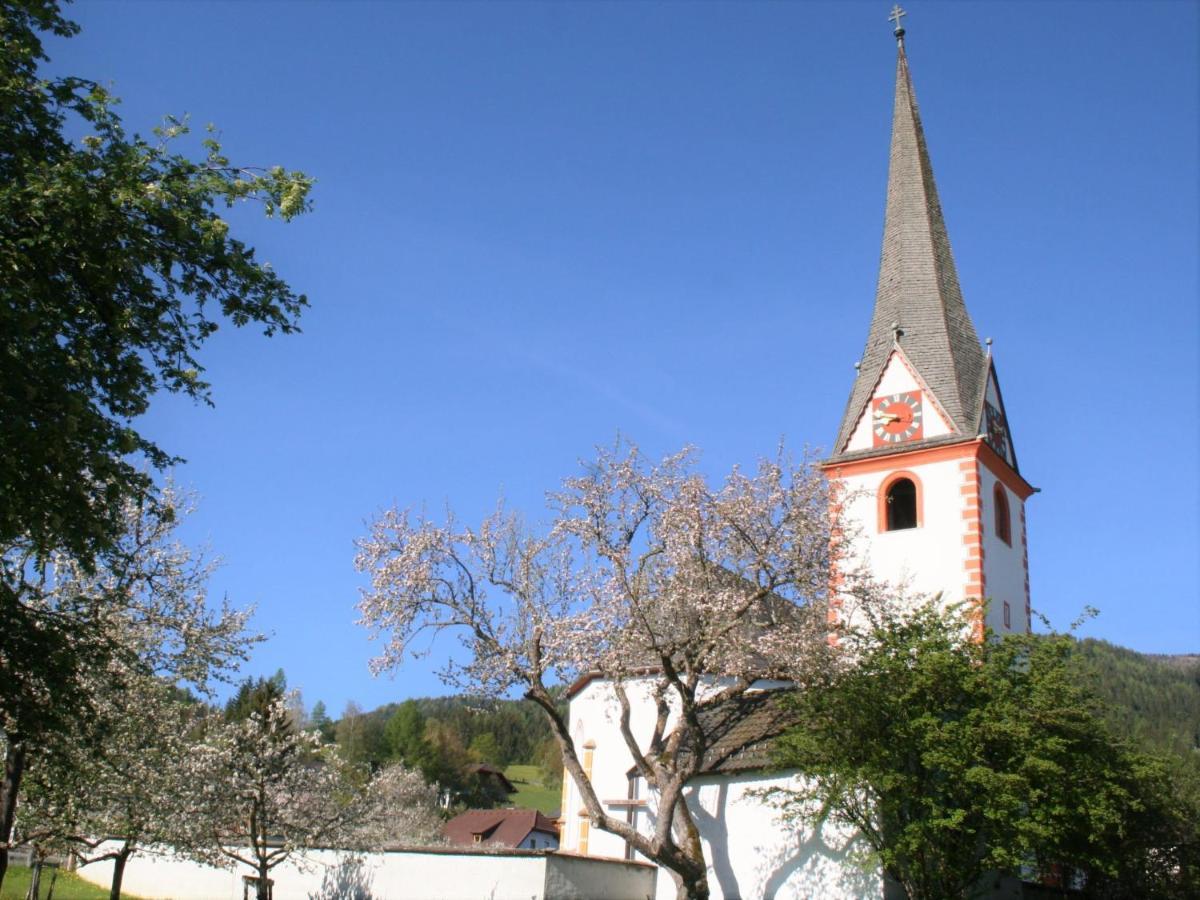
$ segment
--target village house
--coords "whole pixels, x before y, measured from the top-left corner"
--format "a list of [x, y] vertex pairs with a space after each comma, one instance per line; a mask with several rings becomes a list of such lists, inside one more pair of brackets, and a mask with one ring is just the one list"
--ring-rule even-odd
[[469, 810], [450, 819], [443, 827], [443, 833], [447, 841], [453, 846], [496, 847], [536, 850], [556, 850], [559, 845], [557, 825], [554, 820], [533, 809], [507, 808], [508, 809]]

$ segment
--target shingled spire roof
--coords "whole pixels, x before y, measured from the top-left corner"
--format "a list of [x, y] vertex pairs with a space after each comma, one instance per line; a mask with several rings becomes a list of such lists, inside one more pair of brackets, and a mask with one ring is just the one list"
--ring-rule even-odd
[[910, 77], [902, 30], [898, 30], [898, 57], [883, 246], [874, 312], [866, 346], [834, 449], [835, 455], [842, 453], [897, 342], [960, 434], [971, 437], [978, 434], [982, 392], [985, 386], [987, 362], [962, 297]]

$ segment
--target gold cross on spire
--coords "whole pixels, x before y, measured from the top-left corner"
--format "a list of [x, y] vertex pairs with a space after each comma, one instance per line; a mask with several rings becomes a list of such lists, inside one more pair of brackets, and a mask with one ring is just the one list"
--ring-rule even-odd
[[895, 4], [888, 18], [895, 24], [894, 30], [894, 34], [897, 38], [902, 40], [905, 30], [901, 23], [901, 19], [908, 14], [897, 4]]

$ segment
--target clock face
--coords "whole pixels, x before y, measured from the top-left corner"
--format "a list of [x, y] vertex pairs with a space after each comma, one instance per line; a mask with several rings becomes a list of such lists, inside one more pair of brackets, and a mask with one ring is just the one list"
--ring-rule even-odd
[[1006, 423], [1003, 414], [990, 403], [985, 403], [986, 436], [987, 441], [1000, 456], [1007, 461], [1011, 461], [1009, 455], [1009, 446]]
[[872, 403], [872, 425], [875, 447], [886, 446], [919, 439], [923, 436], [921, 391], [911, 391], [877, 398]]

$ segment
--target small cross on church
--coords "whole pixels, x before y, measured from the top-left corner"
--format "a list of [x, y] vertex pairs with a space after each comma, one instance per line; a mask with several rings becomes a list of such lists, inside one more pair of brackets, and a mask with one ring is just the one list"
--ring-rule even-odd
[[895, 4], [889, 16], [889, 21], [895, 22], [894, 33], [898, 38], [902, 38], [905, 32], [900, 20], [908, 14], [897, 4]]

